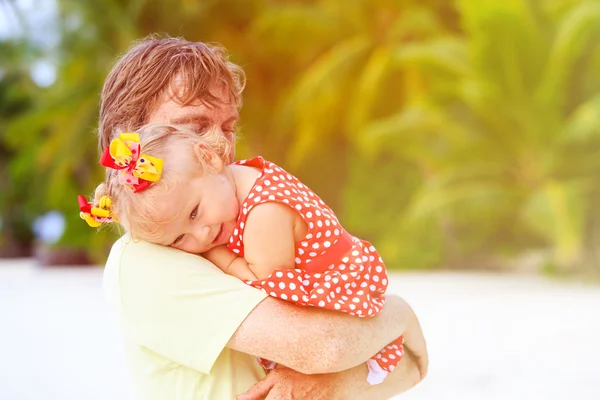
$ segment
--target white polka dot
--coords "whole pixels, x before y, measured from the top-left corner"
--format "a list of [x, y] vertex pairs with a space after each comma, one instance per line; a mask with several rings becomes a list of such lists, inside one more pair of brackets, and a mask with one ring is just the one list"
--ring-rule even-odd
[[373, 281], [376, 282], [378, 282], [379, 281], [379, 277], [376, 275], [373, 276]]
[[302, 208], [303, 207], [299, 204], [296, 204], [295, 207], [297, 210], [301, 210]]
[[325, 302], [322, 300], [320, 301], [319, 301], [318, 305], [319, 307], [323, 307], [325, 306]]
[[260, 201], [261, 199], [261, 197], [260, 196], [256, 196], [254, 199], [255, 204], [256, 203]]
[[331, 235], [331, 231], [327, 230], [325, 233], [325, 235], [326, 237], [330, 237]]
[[290, 282], [289, 285], [288, 284], [290, 290], [295, 290], [296, 288], [296, 284], [294, 282]]
[[308, 211], [306, 214], [307, 219], [308, 218], [312, 218], [312, 212]]
[[315, 249], [318, 249], [319, 247], [319, 243], [313, 243], [312, 247]]
[[319, 294], [324, 294], [324, 289], [320, 288], [315, 291]]
[[387, 285], [387, 279], [384, 278], [382, 281], [382, 285]]
[[302, 255], [304, 254], [304, 250], [302, 248], [298, 248], [298, 254]]
[[320, 210], [316, 210], [315, 213], [317, 216], [321, 216], [322, 214]]
[[263, 182], [266, 186], [270, 186], [271, 182], [268, 180], [266, 180]]
[[340, 232], [339, 229], [335, 229], [334, 232], [335, 235], [339, 235]]
[[254, 197], [254, 193], [250, 193], [248, 196], [248, 198], [253, 198]]
[[317, 232], [316, 237], [317, 239], [321, 237], [322, 235], [322, 233], [321, 232]]
[[296, 257], [294, 261], [295, 261], [296, 264], [300, 264], [301, 263], [301, 259], [298, 257]]
[[244, 227], [244, 222], [241, 222], [240, 224], [240, 228], [243, 229]]
[[352, 310], [355, 310], [356, 308], [357, 307], [353, 304], [349, 304], [349, 308]]
[[335, 303], [334, 306], [335, 309], [338, 310], [342, 307], [341, 306], [339, 303]]
[[284, 288], [285, 290], [286, 286], [284, 282], [279, 282], [278, 287], [279, 285], [279, 288], [283, 290]]
[[270, 292], [269, 295], [273, 297], [277, 297], [276, 293], [274, 292]]
[[278, 181], [280, 179], [276, 176], [274, 176], [271, 178], [275, 181]]
[[238, 248], [231, 250], [236, 253], [240, 253], [240, 249], [236, 249]]
[[277, 278], [279, 278], [283, 277], [283, 273], [281, 271], [277, 271], [275, 274]]
[[282, 293], [280, 296], [281, 299], [286, 300], [288, 299], [286, 298], [288, 298], [286, 294]]
[[323, 243], [324, 247], [329, 248], [331, 244], [329, 241], [326, 241]]
[[384, 270], [383, 269], [382, 267], [378, 265], [378, 267], [377, 265], [375, 269], [376, 271], [376, 272], [380, 273]]
[[359, 255], [359, 251], [357, 250], [355, 250], [351, 252], [352, 256], [357, 256]]
[[268, 286], [272, 288], [276, 286], [275, 285], [274, 282], [270, 281], [268, 282]]
[[262, 191], [262, 186], [259, 185], [255, 187], [255, 190], [258, 191]]
[[270, 200], [275, 200], [275, 196], [273, 195], [269, 195], [268, 198]]
[[294, 295], [291, 296], [291, 298], [293, 301], [297, 301], [299, 300], [298, 296], [294, 294]]

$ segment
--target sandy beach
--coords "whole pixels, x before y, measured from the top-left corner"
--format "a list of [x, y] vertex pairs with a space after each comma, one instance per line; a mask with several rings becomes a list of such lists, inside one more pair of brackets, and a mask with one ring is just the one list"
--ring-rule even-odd
[[[456, 399], [467, 400], [495, 399], [594, 400], [600, 398], [600, 368], [597, 363], [600, 349], [600, 286], [561, 282], [540, 277], [475, 273], [398, 273], [391, 276], [390, 291], [406, 298], [420, 317], [429, 344], [431, 363], [429, 377], [418, 387], [395, 399], [418, 400]], [[119, 333], [102, 295], [102, 268], [42, 268], [26, 260], [0, 260], [0, 355], [0, 400], [36, 400], [40, 399], [75, 400], [130, 400], [127, 370]]]

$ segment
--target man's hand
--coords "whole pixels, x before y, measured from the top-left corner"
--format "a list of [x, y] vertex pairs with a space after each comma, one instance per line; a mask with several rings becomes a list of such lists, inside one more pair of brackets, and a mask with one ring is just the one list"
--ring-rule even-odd
[[306, 399], [317, 400], [343, 400], [349, 398], [344, 393], [345, 388], [342, 384], [339, 374], [322, 374], [306, 375], [285, 367], [278, 366], [277, 368], [272, 370], [265, 378], [255, 384], [246, 392], [238, 396], [236, 400], [302, 400]]

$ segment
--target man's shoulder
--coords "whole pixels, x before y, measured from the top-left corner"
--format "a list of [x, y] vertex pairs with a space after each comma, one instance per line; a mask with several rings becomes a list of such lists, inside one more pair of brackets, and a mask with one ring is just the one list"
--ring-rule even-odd
[[128, 292], [135, 288], [142, 290], [157, 290], [173, 281], [186, 281], [190, 275], [200, 274], [204, 276], [209, 276], [222, 272], [205, 258], [193, 254], [143, 241], [136, 241], [126, 234], [115, 242], [112, 247], [105, 265], [104, 276], [104, 286], [120, 292], [124, 290]]
[[109, 254], [106, 264], [107, 268], [121, 267], [125, 266], [130, 267], [143, 266], [144, 264], [147, 268], [156, 267], [162, 268], [168, 265], [180, 264], [193, 265], [195, 268], [202, 265], [214, 268], [212, 264], [203, 257], [193, 254], [186, 253], [182, 251], [168, 247], [159, 245], [144, 241], [135, 240], [126, 234], [114, 243]]

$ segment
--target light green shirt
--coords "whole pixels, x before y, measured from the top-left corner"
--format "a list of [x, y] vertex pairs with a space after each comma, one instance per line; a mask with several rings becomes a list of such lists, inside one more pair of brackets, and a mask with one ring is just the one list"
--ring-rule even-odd
[[254, 357], [225, 347], [228, 341], [249, 313], [266, 297], [264, 293], [248, 286], [236, 278], [226, 275], [215, 266], [201, 257], [145, 242], [134, 242], [126, 235], [113, 245], [104, 272], [104, 288], [105, 294], [125, 334], [125, 345], [132, 370], [134, 394], [141, 400], [226, 400], [246, 391], [251, 385], [264, 376]]

